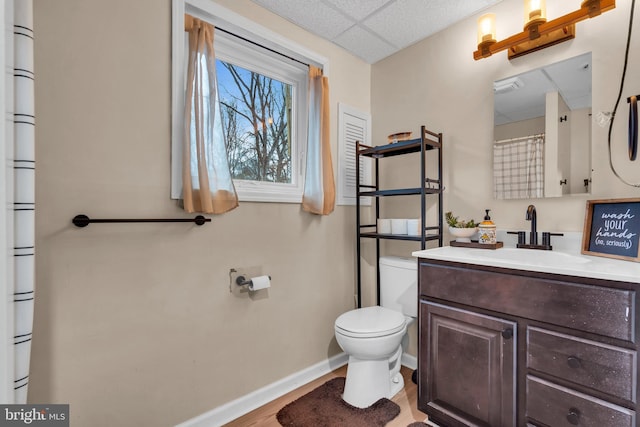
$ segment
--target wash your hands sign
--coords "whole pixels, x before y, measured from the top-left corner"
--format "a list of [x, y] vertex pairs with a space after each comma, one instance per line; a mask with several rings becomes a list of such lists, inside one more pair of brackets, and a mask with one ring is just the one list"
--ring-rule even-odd
[[587, 201], [582, 254], [602, 256], [640, 262], [640, 199], [612, 199], [610, 200], [593, 200]]

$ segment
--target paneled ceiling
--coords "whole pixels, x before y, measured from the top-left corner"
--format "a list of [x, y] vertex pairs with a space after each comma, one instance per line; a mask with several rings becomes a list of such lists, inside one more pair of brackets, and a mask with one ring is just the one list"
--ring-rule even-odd
[[372, 64], [435, 33], [504, 0], [251, 0], [270, 11], [313, 33], [338, 45], [367, 62]]

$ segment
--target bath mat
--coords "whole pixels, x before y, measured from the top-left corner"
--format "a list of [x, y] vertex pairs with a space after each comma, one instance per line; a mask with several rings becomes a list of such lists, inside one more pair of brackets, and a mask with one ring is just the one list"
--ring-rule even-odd
[[400, 413], [400, 407], [389, 399], [383, 398], [367, 408], [358, 408], [348, 404], [342, 400], [341, 395], [344, 388], [345, 378], [339, 377], [328, 381], [314, 390], [283, 407], [277, 414], [277, 420], [283, 427], [342, 427], [346, 426], [353, 427], [367, 427], [384, 426]]

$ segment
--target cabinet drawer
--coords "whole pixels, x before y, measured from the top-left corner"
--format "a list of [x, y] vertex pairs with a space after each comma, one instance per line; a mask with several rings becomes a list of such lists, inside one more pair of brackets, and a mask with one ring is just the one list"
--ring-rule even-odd
[[532, 421], [555, 427], [570, 427], [575, 425], [585, 427], [635, 427], [635, 412], [631, 410], [543, 380], [533, 376], [527, 376], [526, 414]]
[[637, 356], [635, 351], [612, 346], [559, 333], [532, 327], [528, 327], [527, 332], [527, 367], [578, 384], [613, 395], [632, 402], [636, 402], [635, 390], [633, 384], [636, 377]]
[[631, 290], [611, 288], [563, 281], [560, 275], [558, 280], [531, 277], [466, 268], [430, 264], [423, 261], [420, 265], [420, 291], [421, 295], [535, 320], [620, 339], [630, 342], [635, 342], [633, 326], [635, 317], [635, 292]]

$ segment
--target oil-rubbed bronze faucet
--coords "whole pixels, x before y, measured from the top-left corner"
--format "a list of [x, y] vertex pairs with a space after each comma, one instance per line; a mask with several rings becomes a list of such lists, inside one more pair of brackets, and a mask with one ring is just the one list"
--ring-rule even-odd
[[562, 233], [542, 232], [542, 244], [538, 244], [537, 223], [537, 213], [534, 205], [529, 205], [527, 209], [525, 218], [527, 221], [531, 221], [531, 230], [529, 234], [530, 235], [528, 245], [525, 241], [525, 231], [507, 232], [509, 234], [518, 234], [518, 239], [517, 248], [533, 249], [552, 250], [551, 241], [551, 236], [562, 236]]
[[525, 219], [528, 221], [531, 221], [531, 227], [529, 243], [531, 245], [538, 245], [537, 224], [537, 215], [535, 206], [531, 204], [528, 206]]

